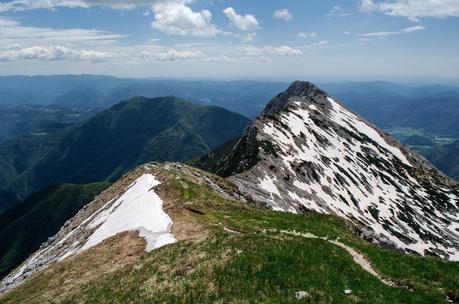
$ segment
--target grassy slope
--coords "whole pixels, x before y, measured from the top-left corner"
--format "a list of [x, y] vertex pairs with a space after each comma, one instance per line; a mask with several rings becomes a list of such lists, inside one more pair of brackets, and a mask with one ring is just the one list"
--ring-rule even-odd
[[25, 258], [38, 249], [41, 243], [45, 241], [50, 236], [54, 235], [67, 220], [75, 215], [82, 207], [88, 203], [103, 190], [108, 187], [109, 183], [93, 183], [95, 184], [81, 185], [65, 184], [49, 187], [32, 195], [24, 202], [12, 208], [0, 216], [0, 278], [4, 276], [10, 271], [21, 263]]
[[[139, 257], [136, 262], [110, 274], [103, 275], [83, 286], [54, 287], [55, 295], [62, 295], [65, 289], [64, 303], [266, 303], [295, 303], [294, 292], [301, 290], [307, 291], [310, 296], [302, 301], [308, 303], [444, 303], [447, 295], [453, 296], [458, 294], [459, 264], [436, 259], [412, 256], [385, 250], [370, 244], [353, 235], [343, 221], [336, 217], [310, 213], [299, 215], [269, 211], [227, 200], [208, 188], [194, 183], [191, 177], [178, 174], [172, 176], [161, 185], [176, 202], [184, 206], [183, 212], [208, 229], [208, 237], [200, 241], [184, 241], [158, 249]], [[365, 254], [381, 274], [398, 283], [401, 287], [388, 287], [354, 263], [351, 256], [344, 250], [324, 240], [300, 238], [279, 233], [284, 229], [311, 233], [333, 239], [339, 236], [341, 241]], [[43, 302], [40, 291], [51, 288], [47, 284], [53, 277], [53, 271], [47, 274], [39, 274], [20, 287], [0, 299], [0, 303], [26, 303]], [[66, 260], [60, 268], [73, 269], [78, 266]], [[240, 232], [238, 233], [225, 232], [224, 226]], [[354, 292], [348, 297], [343, 291], [348, 288]]]

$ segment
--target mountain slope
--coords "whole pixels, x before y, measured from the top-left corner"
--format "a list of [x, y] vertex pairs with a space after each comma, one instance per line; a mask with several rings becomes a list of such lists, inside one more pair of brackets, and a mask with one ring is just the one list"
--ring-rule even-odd
[[25, 136], [20, 136], [6, 142], [0, 144], [0, 214], [2, 209], [6, 209], [18, 203], [18, 199], [15, 188], [5, 190], [11, 182], [15, 180], [32, 167], [55, 148], [67, 131], [66, 129], [43, 135], [38, 135], [32, 134]]
[[97, 109], [88, 109], [80, 107], [70, 109], [54, 105], [42, 106], [25, 104], [4, 106], [0, 110], [0, 144], [14, 138], [22, 135], [31, 136], [31, 135], [40, 136], [58, 131], [70, 126], [79, 124], [85, 121], [90, 117], [97, 113]]
[[269, 208], [297, 213], [307, 210], [339, 215], [362, 227], [362, 232], [366, 238], [389, 247], [418, 253], [459, 260], [458, 206], [459, 200], [458, 184], [438, 171], [422, 158], [345, 108], [326, 93], [310, 83], [297, 81], [292, 84], [288, 90], [274, 97], [262, 113], [246, 130], [229, 155], [214, 168], [215, 173], [228, 177], [239, 189], [253, 200], [264, 204]]
[[32, 195], [21, 204], [17, 205], [0, 216], [0, 278], [4, 276], [21, 263], [45, 241], [50, 236], [54, 235], [67, 220], [72, 217], [86, 204], [93, 200], [95, 196], [108, 186], [108, 183], [95, 183], [97, 184], [79, 185], [66, 184], [48, 187], [41, 191]]
[[[231, 183], [211, 174], [181, 164], [146, 164], [128, 173], [82, 210], [36, 253], [19, 269], [9, 277], [13, 278], [19, 271], [35, 274], [24, 281], [17, 275], [22, 284], [0, 297], [0, 303], [185, 303], [242, 303], [285, 303], [296, 302], [295, 292], [306, 291], [304, 301], [310, 303], [447, 303], [447, 299], [457, 300], [459, 264], [437, 259], [413, 256], [386, 250], [365, 241], [352, 233], [351, 226], [337, 217], [315, 213], [297, 214], [275, 212], [246, 203]], [[156, 204], [159, 197], [162, 208], [173, 222], [170, 231], [178, 242], [145, 253], [148, 239], [140, 228], [119, 233], [88, 249], [79, 251], [89, 239], [115, 218], [119, 209], [112, 208], [121, 197], [120, 209], [133, 203], [143, 207], [145, 203]], [[143, 187], [147, 175], [158, 181], [153, 188]], [[128, 194], [135, 190], [144, 200], [137, 200]], [[72, 249], [76, 249], [58, 262], [51, 262]], [[156, 211], [144, 213], [144, 219], [154, 216]], [[1, 288], [8, 286], [5, 280], [0, 283]], [[351, 289], [352, 295], [346, 295], [345, 289]], [[29, 263], [35, 259], [44, 263]]]
[[148, 99], [139, 97], [126, 101], [98, 114], [86, 123], [68, 133], [51, 152], [21, 175], [18, 179], [10, 183], [6, 190], [18, 193], [18, 200], [22, 199], [28, 194], [51, 184], [60, 183], [89, 183], [102, 180], [113, 180], [137, 165], [151, 160], [162, 161], [170, 160], [183, 161], [206, 153], [229, 139], [239, 135], [248, 124], [249, 120], [240, 115], [215, 107], [207, 107], [193, 104], [184, 100], [173, 97]]
[[437, 167], [444, 172], [458, 181], [459, 181], [459, 141], [436, 148], [434, 153], [430, 153], [426, 157]]

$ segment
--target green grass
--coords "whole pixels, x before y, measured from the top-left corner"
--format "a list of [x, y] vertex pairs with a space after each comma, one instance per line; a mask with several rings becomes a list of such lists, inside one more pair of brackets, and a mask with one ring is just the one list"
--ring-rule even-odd
[[[300, 215], [270, 211], [224, 199], [210, 188], [194, 183], [192, 178], [178, 174], [161, 185], [167, 189], [176, 189], [180, 196], [177, 200], [197, 211], [188, 214], [208, 230], [208, 237], [201, 241], [184, 241], [155, 250], [142, 257], [134, 264], [110, 274], [101, 276], [96, 280], [76, 289], [64, 299], [64, 303], [310, 303], [446, 303], [446, 295], [458, 295], [459, 263], [448, 262], [437, 259], [408, 255], [391, 251], [369, 244], [352, 233], [344, 221], [336, 217], [318, 214], [313, 212]], [[340, 236], [340, 241], [358, 250], [366, 256], [381, 274], [397, 283], [400, 287], [389, 287], [361, 268], [344, 249], [320, 239], [309, 239], [283, 234], [280, 230], [307, 232], [332, 239]], [[38, 281], [31, 280], [21, 288], [0, 299], [0, 303], [19, 303], [24, 295], [36, 292]], [[301, 301], [294, 298], [294, 293], [301, 290], [308, 292], [309, 296]], [[223, 226], [240, 232], [230, 233], [224, 231]], [[344, 295], [344, 289], [352, 289], [352, 295]]]
[[[444, 300], [441, 295], [418, 292], [411, 292], [403, 288], [392, 288], [383, 284], [355, 264], [347, 253], [336, 246], [320, 240], [304, 240], [299, 238], [273, 239], [263, 235], [233, 235], [217, 233], [203, 244], [184, 243], [163, 248], [148, 255], [139, 269], [126, 268], [94, 284], [89, 285], [69, 299], [65, 303], [83, 302], [88, 303], [222, 303], [286, 303], [299, 302], [294, 297], [295, 291], [306, 290], [310, 296], [303, 302], [308, 303], [440, 303]], [[348, 288], [353, 290], [353, 296], [346, 296], [343, 291]], [[167, 265], [167, 269], [162, 270], [162, 265]]]

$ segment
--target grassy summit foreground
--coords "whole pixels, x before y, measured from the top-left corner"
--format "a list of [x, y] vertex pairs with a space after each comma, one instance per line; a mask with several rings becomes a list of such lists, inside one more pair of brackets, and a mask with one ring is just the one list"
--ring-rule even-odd
[[[170, 164], [153, 167], [152, 172], [162, 181], [156, 191], [164, 201], [164, 208], [174, 221], [172, 231], [179, 241], [148, 253], [143, 252], [145, 241], [132, 232], [118, 235], [85, 252], [66, 259], [36, 274], [17, 288], [0, 298], [0, 303], [229, 303], [446, 303], [448, 298], [456, 302], [459, 292], [459, 264], [434, 258], [414, 256], [387, 250], [368, 243], [351, 232], [354, 228], [337, 217], [312, 213], [298, 215], [267, 210], [232, 200], [211, 185], [217, 185], [228, 193], [234, 192], [234, 187], [223, 179], [187, 166]], [[361, 253], [383, 279], [393, 282], [395, 286], [389, 286], [362, 268], [345, 249], [329, 242], [338, 239], [342, 243]], [[296, 291], [305, 291], [308, 295], [299, 301], [295, 296]], [[130, 175], [138, 175], [148, 169], [139, 168]], [[301, 235], [312, 235], [325, 238], [308, 238]], [[346, 289], [353, 290], [349, 296], [344, 293]]]

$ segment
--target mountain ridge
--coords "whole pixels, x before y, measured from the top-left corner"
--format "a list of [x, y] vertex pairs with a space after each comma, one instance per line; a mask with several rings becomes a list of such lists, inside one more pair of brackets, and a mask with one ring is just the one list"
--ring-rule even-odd
[[[458, 259], [459, 247], [459, 236], [453, 227], [458, 221], [458, 206], [459, 198], [458, 183], [440, 172], [412, 150], [405, 147], [396, 140], [347, 109], [326, 93], [308, 82], [294, 82], [286, 92], [276, 95], [267, 106], [265, 110], [245, 131], [230, 153], [214, 167], [214, 172], [227, 177], [252, 199], [274, 209], [292, 212], [302, 212], [306, 209], [339, 215], [361, 225], [363, 234], [369, 239], [389, 247]], [[424, 221], [429, 221], [429, 227], [425, 226]]]
[[[447, 303], [458, 298], [457, 280], [458, 264], [435, 258], [409, 255], [383, 249], [363, 240], [355, 234], [355, 227], [338, 217], [310, 212], [303, 214], [276, 212], [245, 202], [231, 182], [198, 169], [177, 163], [151, 163], [142, 165], [125, 175], [64, 225], [54, 237], [50, 239], [20, 267], [0, 283], [0, 303], [34, 303], [53, 302], [60, 303], [89, 302], [93, 303], [122, 302], [143, 303], [147, 301], [166, 303], [213, 303], [217, 300], [227, 302], [296, 302], [295, 294], [303, 290], [307, 301], [318, 303], [370, 302], [375, 303]], [[142, 231], [126, 231], [109, 238], [95, 246], [82, 251], [83, 245], [94, 236], [117, 211], [112, 205], [122, 197], [129, 203], [128, 192], [136, 187], [146, 175], [152, 175], [160, 183], [151, 189], [145, 188], [145, 193], [156, 193], [163, 202], [161, 207], [174, 220], [170, 231], [178, 242], [146, 252], [148, 241]], [[352, 290], [351, 297], [345, 290]]]
[[130, 169], [142, 163], [150, 161], [182, 161], [205, 154], [231, 138], [238, 136], [249, 122], [247, 118], [235, 113], [216, 107], [209, 107], [195, 104], [176, 97], [160, 97], [151, 99], [143, 97], [137, 97], [120, 103], [109, 109], [103, 111], [64, 135], [53, 149], [3, 188], [6, 193], [18, 193], [17, 201], [21, 201], [30, 193], [54, 183], [76, 183], [83, 184], [105, 180], [114, 180]]

